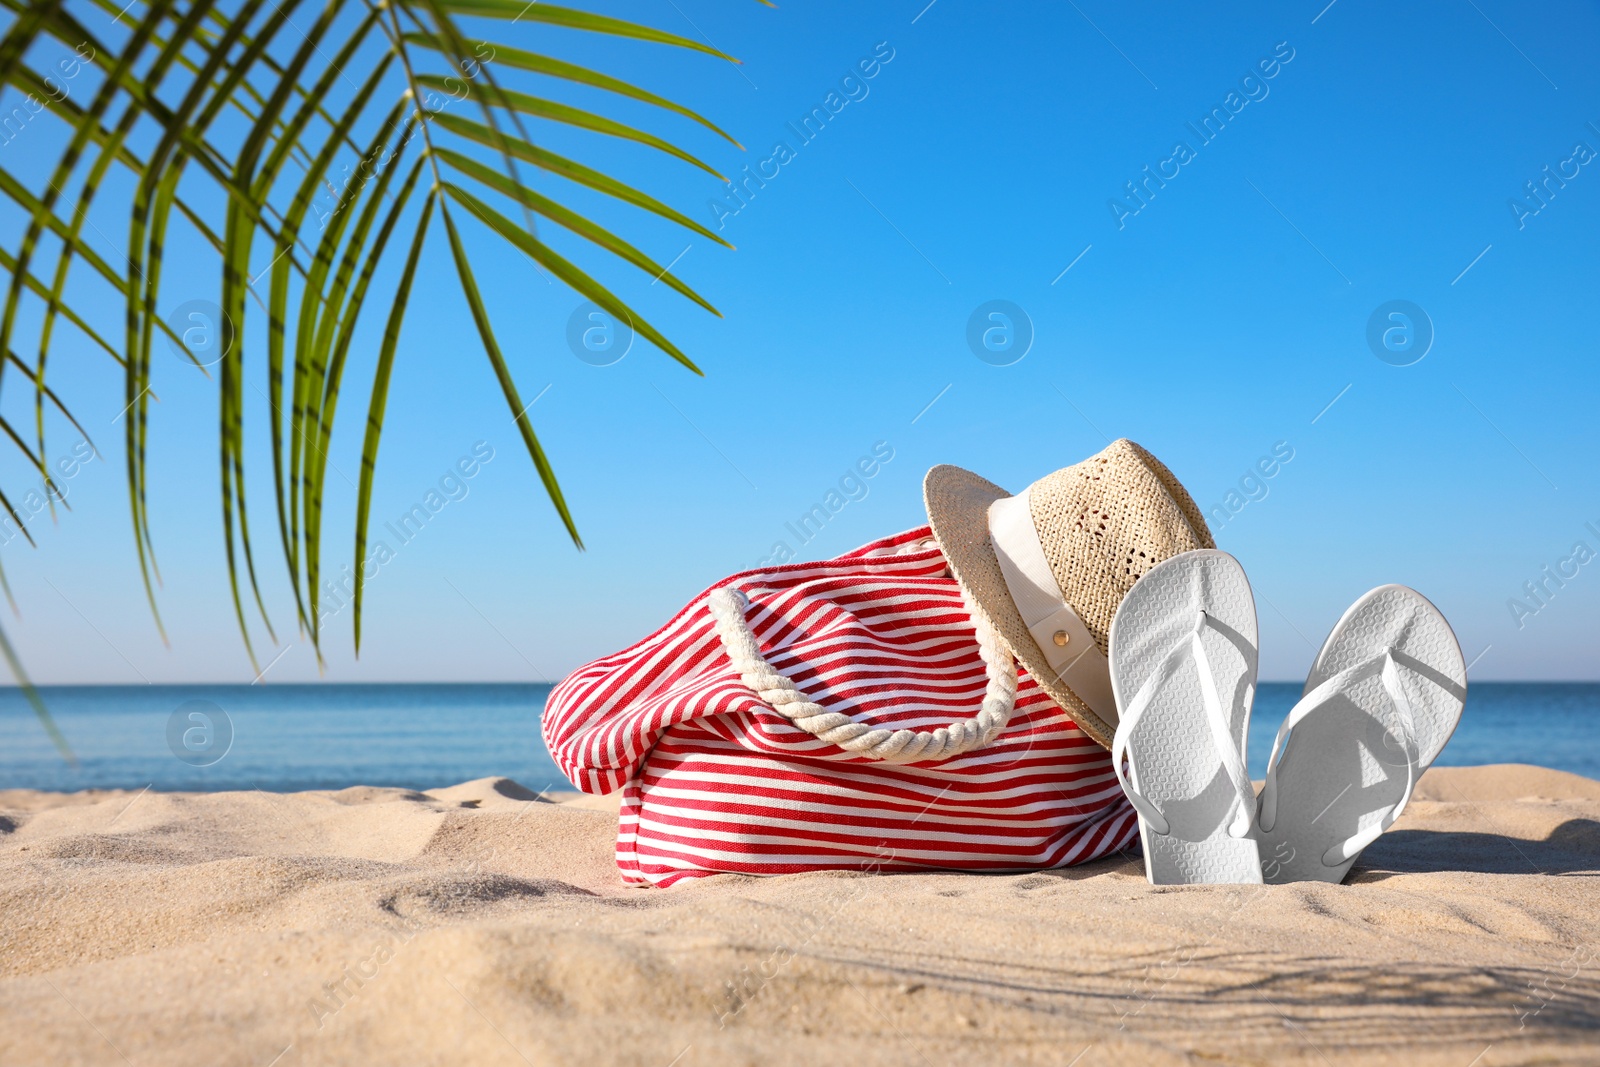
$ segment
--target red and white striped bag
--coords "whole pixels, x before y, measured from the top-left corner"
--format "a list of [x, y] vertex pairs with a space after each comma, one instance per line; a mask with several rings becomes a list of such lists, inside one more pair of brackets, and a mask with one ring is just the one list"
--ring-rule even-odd
[[[824, 869], [1013, 871], [1074, 865], [1129, 847], [1137, 836], [1137, 820], [1113, 773], [1108, 753], [1069, 719], [991, 634], [980, 634], [928, 526], [876, 541], [832, 560], [745, 571], [718, 583], [639, 644], [578, 669], [551, 691], [542, 723], [543, 738], [560, 769], [584, 793], [623, 791], [616, 859], [625, 881], [661, 886], [716, 873], [771, 875]], [[957, 753], [905, 763], [907, 751]], [[728, 650], [742, 647], [751, 654], [736, 668]], [[878, 760], [840, 746], [871, 746]], [[786, 715], [761, 694], [788, 706]]]

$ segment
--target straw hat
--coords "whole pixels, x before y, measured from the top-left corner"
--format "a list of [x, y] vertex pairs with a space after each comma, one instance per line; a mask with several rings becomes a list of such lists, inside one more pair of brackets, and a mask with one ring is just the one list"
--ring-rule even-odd
[[1203, 517], [1188, 492], [1159, 460], [1134, 442], [1121, 438], [1095, 456], [1039, 479], [1016, 497], [972, 472], [950, 465], [934, 466], [924, 480], [924, 499], [933, 532], [959, 585], [1033, 678], [1083, 731], [1109, 749], [1117, 720], [1107, 658], [1109, 629], [1119, 603], [1136, 581], [1155, 564], [1188, 550], [1216, 547]]

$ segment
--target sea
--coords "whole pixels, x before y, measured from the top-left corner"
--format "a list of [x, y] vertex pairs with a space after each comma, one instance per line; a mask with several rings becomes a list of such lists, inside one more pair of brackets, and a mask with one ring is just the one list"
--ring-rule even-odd
[[[64, 791], [98, 788], [200, 791], [256, 789], [273, 792], [371, 785], [425, 790], [489, 776], [506, 776], [535, 791], [570, 788], [541, 741], [540, 721], [550, 684], [282, 684], [254, 686], [46, 686], [39, 690], [72, 755], [69, 760], [50, 739], [20, 689], [0, 687], [0, 787]], [[1480, 683], [1471, 686], [1464, 718], [1437, 764], [1454, 766], [1509, 762], [1537, 764], [1600, 779], [1600, 683]], [[1276, 730], [1301, 692], [1298, 684], [1262, 683], [1254, 705], [1247, 755], [1252, 777], [1262, 777]]]

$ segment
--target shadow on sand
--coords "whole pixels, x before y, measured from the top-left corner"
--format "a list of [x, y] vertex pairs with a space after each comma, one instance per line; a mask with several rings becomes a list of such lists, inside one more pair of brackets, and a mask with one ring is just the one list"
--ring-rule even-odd
[[1162, 1043], [1218, 1049], [1274, 1046], [1288, 1030], [1314, 1047], [1340, 1052], [1436, 1048], [1465, 1043], [1499, 1044], [1507, 1053], [1518, 1046], [1592, 1048], [1600, 1031], [1600, 985], [1593, 953], [1572, 953], [1547, 965], [1460, 965], [1393, 960], [1372, 964], [1337, 958], [1258, 953], [1200, 944], [1132, 954], [1112, 965], [1079, 969], [985, 956], [909, 950], [886, 954], [817, 951], [804, 954], [858, 974], [861, 987], [877, 980], [986, 1000], [997, 1009], [1070, 1018], [1074, 1025], [1112, 1035], [1121, 1032]]
[[1422, 830], [1390, 830], [1368, 848], [1347, 880], [1353, 884], [1380, 881], [1398, 874], [1449, 872], [1467, 872], [1515, 875], [1581, 875], [1600, 874], [1600, 823], [1590, 819], [1570, 819], [1554, 829], [1544, 841], [1533, 841], [1493, 833]]

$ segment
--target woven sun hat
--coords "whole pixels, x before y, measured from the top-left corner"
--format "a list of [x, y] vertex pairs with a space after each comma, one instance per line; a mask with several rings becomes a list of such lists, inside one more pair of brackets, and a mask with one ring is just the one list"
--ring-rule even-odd
[[978, 612], [1009, 646], [1016, 658], [1073, 722], [1108, 749], [1118, 720], [1107, 659], [1110, 625], [1123, 596], [1153, 565], [1185, 551], [1216, 547], [1199, 508], [1171, 471], [1140, 445], [1121, 438], [1093, 457], [1043, 477], [1015, 496], [970, 471], [950, 465], [933, 466], [924, 480], [924, 497], [931, 528], [955, 577]]

